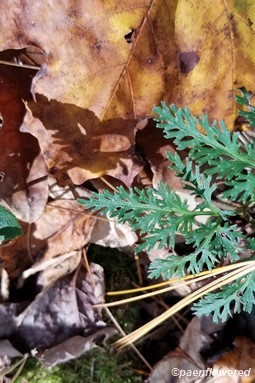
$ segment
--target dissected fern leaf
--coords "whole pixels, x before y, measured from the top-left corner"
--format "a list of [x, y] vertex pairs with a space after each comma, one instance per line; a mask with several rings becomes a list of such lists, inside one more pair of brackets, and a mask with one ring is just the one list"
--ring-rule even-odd
[[[230, 180], [247, 168], [251, 167], [255, 169], [255, 149], [254, 145], [249, 145], [249, 153], [241, 150], [239, 140], [239, 133], [230, 133], [222, 121], [210, 124], [206, 115], [202, 115], [200, 119], [192, 115], [189, 109], [178, 108], [174, 105], [168, 107], [165, 102], [161, 102], [161, 107], [154, 108], [154, 112], [159, 116], [155, 119], [158, 127], [163, 129], [166, 138], [173, 138], [178, 150], [189, 149], [189, 157], [196, 161], [200, 166], [206, 164], [209, 168], [205, 170], [205, 174], [214, 175], [220, 179], [224, 178]], [[201, 133], [199, 129], [203, 130], [206, 134]]]
[[207, 315], [205, 316], [212, 315], [214, 322], [222, 321], [223, 323], [227, 319], [230, 313], [239, 313], [242, 309], [247, 312], [251, 312], [254, 303], [255, 285], [255, 273], [253, 272], [244, 278], [239, 278], [233, 283], [229, 285], [223, 287], [219, 292], [207, 294], [203, 299], [193, 305], [193, 309], [194, 313], [198, 316]]
[[[117, 187], [116, 192], [112, 193], [107, 190], [100, 193], [93, 193], [87, 200], [79, 199], [80, 203], [85, 204], [86, 208], [117, 219], [120, 223], [129, 223], [132, 229], [139, 231], [142, 240], [136, 248], [136, 252], [144, 250], [151, 250], [155, 245], [159, 248], [165, 246], [174, 249], [176, 234], [182, 234], [185, 243], [192, 250], [184, 257], [174, 253], [166, 259], [157, 259], [151, 263], [148, 275], [152, 278], [162, 276], [165, 280], [174, 276], [181, 277], [188, 273], [195, 275], [205, 269], [212, 269], [221, 262], [227, 260], [231, 263], [238, 262], [243, 251], [239, 243], [243, 235], [236, 225], [230, 224], [230, 217], [240, 214], [252, 224], [255, 224], [248, 210], [255, 202], [255, 145], [253, 141], [241, 147], [238, 132], [230, 133], [222, 121], [210, 123], [207, 116], [203, 114], [201, 118], [191, 114], [189, 108], [178, 108], [174, 105], [168, 107], [164, 101], [160, 107], [155, 108], [157, 127], [163, 129], [165, 137], [173, 139], [177, 150], [188, 149], [189, 155], [183, 162], [178, 153], [168, 153], [168, 157], [177, 175], [181, 178], [184, 188], [190, 191], [197, 201], [197, 206], [191, 210], [187, 200], [182, 200], [178, 194], [170, 189], [168, 185], [161, 183], [157, 190], [150, 188], [145, 189]], [[225, 286], [216, 293], [206, 295], [201, 301], [195, 304], [194, 309], [197, 315], [212, 315], [215, 321], [224, 321], [231, 312], [239, 312], [241, 307], [250, 313], [254, 301], [255, 285], [255, 273], [251, 272], [230, 285]], [[241, 87], [241, 96], [236, 97], [237, 101], [249, 110], [240, 111], [239, 114], [245, 117], [251, 125], [255, 125], [255, 108], [250, 104], [252, 94]], [[219, 180], [225, 182], [226, 188], [220, 196], [232, 203], [223, 207], [223, 203], [217, 203], [215, 196]], [[255, 239], [249, 239], [247, 247], [255, 252]], [[205, 225], [197, 218], [202, 215], [208, 217]]]

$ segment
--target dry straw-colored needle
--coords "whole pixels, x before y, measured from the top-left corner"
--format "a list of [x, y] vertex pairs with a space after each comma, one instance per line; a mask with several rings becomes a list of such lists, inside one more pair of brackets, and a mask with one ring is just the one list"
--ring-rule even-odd
[[200, 288], [186, 297], [162, 314], [145, 325], [134, 331], [128, 335], [120, 339], [114, 343], [114, 346], [118, 348], [123, 348], [135, 342], [156, 327], [176, 313], [188, 305], [192, 303], [206, 294], [234, 281], [239, 278], [244, 276], [255, 270], [255, 260], [252, 261], [242, 262], [242, 266], [238, 269], [234, 268], [228, 275], [224, 275], [219, 278]]
[[180, 278], [173, 278], [169, 280], [148, 286], [132, 289], [113, 291], [107, 292], [106, 295], [111, 296], [133, 294], [137, 292], [143, 292], [149, 290], [155, 289], [168, 285], [172, 283], [180, 282], [180, 280], [185, 281], [190, 279], [195, 280], [199, 277], [203, 276], [207, 276], [207, 278], [209, 278], [215, 275], [229, 271], [247, 264], [247, 262], [239, 262], [239, 263], [223, 266], [216, 268], [212, 270], [207, 270], [195, 275], [188, 275], [184, 277]]

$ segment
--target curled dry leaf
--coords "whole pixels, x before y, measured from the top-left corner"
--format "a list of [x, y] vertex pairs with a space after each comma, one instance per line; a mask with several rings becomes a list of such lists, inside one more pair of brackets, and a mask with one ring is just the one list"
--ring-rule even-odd
[[[22, 99], [29, 99], [30, 95], [30, 88], [32, 76], [29, 70], [25, 71], [21, 69], [17, 68], [0, 65], [0, 110], [3, 122], [0, 132], [1, 151], [0, 154], [0, 171], [1, 177], [0, 198], [12, 211], [20, 220], [28, 222], [34, 222], [42, 213], [48, 197], [47, 174], [47, 170], [44, 159], [40, 152], [39, 146], [37, 140], [30, 134], [21, 133], [19, 129], [26, 111]], [[10, 57], [11, 55], [7, 53], [0, 58]]]
[[36, 285], [41, 288], [45, 287], [51, 284], [58, 279], [62, 277], [71, 273], [78, 268], [82, 258], [82, 251], [73, 251], [63, 254], [51, 259], [42, 259], [41, 261], [37, 262], [28, 269], [24, 271], [19, 279], [18, 286], [20, 289], [24, 284], [25, 280], [31, 276], [39, 273], [37, 280]]

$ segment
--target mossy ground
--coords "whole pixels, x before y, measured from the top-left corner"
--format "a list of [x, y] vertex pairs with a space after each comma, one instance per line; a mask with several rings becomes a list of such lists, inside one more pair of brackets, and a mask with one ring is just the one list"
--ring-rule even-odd
[[116, 351], [110, 350], [104, 347], [98, 347], [89, 352], [85, 355], [71, 362], [50, 368], [44, 368], [32, 358], [27, 361], [26, 365], [18, 379], [17, 378], [16, 383], [140, 383], [142, 378], [135, 373], [132, 367], [133, 362], [128, 360], [127, 354], [118, 354]]

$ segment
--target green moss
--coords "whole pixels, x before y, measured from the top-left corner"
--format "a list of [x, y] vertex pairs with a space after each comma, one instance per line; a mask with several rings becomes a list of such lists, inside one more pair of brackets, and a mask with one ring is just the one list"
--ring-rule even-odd
[[115, 351], [108, 348], [101, 348], [97, 347], [85, 355], [73, 361], [57, 366], [50, 368], [43, 368], [34, 359], [30, 358], [18, 379], [17, 378], [16, 383], [137, 383], [141, 382], [141, 377], [135, 374], [132, 367], [132, 362], [128, 361], [128, 353], [118, 353]]

